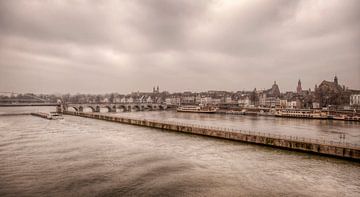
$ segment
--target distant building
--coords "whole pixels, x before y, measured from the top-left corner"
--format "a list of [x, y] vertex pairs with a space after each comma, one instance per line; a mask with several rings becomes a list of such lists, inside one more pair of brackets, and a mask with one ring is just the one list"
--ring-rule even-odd
[[350, 96], [350, 106], [360, 106], [360, 94], [354, 94]]
[[313, 102], [312, 104], [312, 108], [315, 109], [320, 109], [320, 104], [317, 102]]
[[350, 100], [350, 96], [351, 92], [347, 91], [343, 85], [343, 87], [339, 85], [337, 76], [335, 76], [333, 82], [328, 81], [324, 80], [318, 87], [316, 87], [315, 93], [317, 101], [319, 101], [321, 107], [326, 107], [330, 105], [336, 105], [334, 106], [340, 105], [349, 104]]
[[302, 92], [302, 88], [300, 79], [299, 79], [297, 87], [297, 89], [296, 89], [298, 94], [300, 94]]
[[281, 93], [280, 95], [280, 90], [278, 84], [277, 86], [276, 81], [274, 81], [274, 83], [271, 89], [266, 90], [265, 93], [268, 95], [266, 96], [276, 97], [280, 97]]
[[187, 105], [192, 105], [196, 103], [196, 99], [195, 96], [185, 96], [181, 98], [181, 103]]
[[156, 89], [154, 85], [153, 89], [153, 93], [160, 93], [159, 86], [156, 87]]
[[240, 106], [245, 107], [247, 107], [251, 105], [251, 101], [249, 97], [247, 96], [243, 96], [244, 97], [240, 97], [238, 100], [239, 107]]
[[295, 109], [300, 108], [300, 104], [298, 100], [293, 100], [289, 102], [287, 102], [287, 108], [291, 109]]
[[280, 107], [283, 108], [287, 108], [287, 100], [285, 99], [281, 99], [280, 102]]
[[148, 103], [152, 103], [153, 101], [153, 99], [149, 96], [148, 98], [147, 96], [146, 102]]
[[169, 105], [180, 105], [181, 101], [180, 97], [169, 97], [171, 98], [166, 98], [165, 101], [166, 104]]
[[231, 97], [229, 96], [227, 97], [225, 97], [224, 101], [225, 99], [225, 103], [232, 103], [233, 101]]
[[210, 97], [201, 97], [201, 99], [200, 103], [203, 104], [208, 104], [212, 103], [212, 98]]

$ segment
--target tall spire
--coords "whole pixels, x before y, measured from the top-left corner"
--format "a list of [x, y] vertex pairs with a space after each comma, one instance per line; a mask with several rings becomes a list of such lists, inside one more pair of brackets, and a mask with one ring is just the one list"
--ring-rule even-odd
[[300, 79], [298, 80], [297, 93], [301, 93], [302, 91], [301, 80]]
[[334, 83], [337, 84], [338, 84], [338, 79], [336, 75], [335, 75], [334, 79]]

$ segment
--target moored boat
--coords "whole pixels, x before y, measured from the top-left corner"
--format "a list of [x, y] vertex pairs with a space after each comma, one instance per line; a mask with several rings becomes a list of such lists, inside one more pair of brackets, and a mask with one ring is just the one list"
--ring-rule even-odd
[[184, 112], [201, 113], [215, 113], [217, 110], [217, 108], [209, 106], [181, 106], [177, 108], [177, 112]]
[[298, 118], [302, 118], [319, 119], [326, 119], [328, 118], [328, 114], [324, 112], [317, 111], [303, 110], [297, 110], [287, 109], [285, 110], [280, 110], [275, 113], [275, 116], [280, 117]]

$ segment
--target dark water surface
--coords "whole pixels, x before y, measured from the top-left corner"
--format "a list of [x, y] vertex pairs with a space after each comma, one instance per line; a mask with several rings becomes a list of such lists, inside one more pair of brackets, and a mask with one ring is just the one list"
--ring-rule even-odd
[[[314, 155], [270, 148], [242, 143], [184, 134], [78, 117], [66, 116], [64, 120], [55, 120], [51, 121], [31, 116], [0, 116], [0, 196], [360, 196], [360, 163]], [[301, 122], [286, 125], [270, 122], [269, 117], [259, 118], [259, 125], [269, 122], [268, 128], [279, 128], [304, 131], [303, 127], [316, 128], [318, 133], [342, 130], [355, 137], [355, 142], [359, 140], [359, 125], [338, 123], [338, 125], [325, 124], [321, 126], [316, 123]], [[122, 115], [187, 121], [188, 119], [196, 123], [202, 119], [209, 122], [228, 125], [235, 124], [241, 117], [220, 118], [216, 116], [201, 116], [172, 114], [172, 112], [142, 112]], [[243, 126], [250, 128], [266, 128], [266, 125], [256, 126], [256, 120], [249, 116], [249, 120], [243, 120]]]

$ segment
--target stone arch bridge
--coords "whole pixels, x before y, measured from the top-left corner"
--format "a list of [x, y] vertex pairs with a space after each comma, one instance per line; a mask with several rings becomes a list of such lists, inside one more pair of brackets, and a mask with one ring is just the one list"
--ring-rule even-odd
[[125, 112], [134, 111], [146, 111], [163, 110], [167, 109], [167, 105], [165, 104], [151, 103], [128, 103], [108, 104], [100, 104], [90, 103], [88, 104], [64, 104], [63, 107], [63, 111], [67, 111], [71, 108], [78, 112], [83, 112], [85, 108], [89, 108], [93, 112], [100, 112], [101, 107], [102, 108], [107, 108], [109, 113], [110, 112], [116, 112], [118, 108], [120, 112], [121, 111]]

